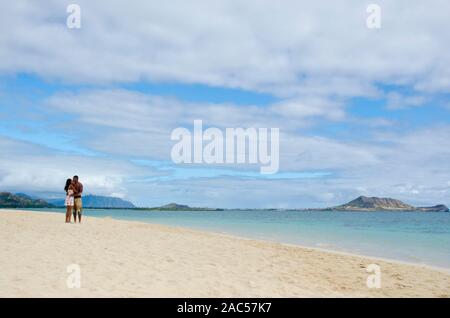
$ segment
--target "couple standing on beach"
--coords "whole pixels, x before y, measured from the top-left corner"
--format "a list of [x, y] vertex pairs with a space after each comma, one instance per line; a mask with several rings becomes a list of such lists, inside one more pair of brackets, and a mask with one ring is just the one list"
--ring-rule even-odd
[[74, 176], [73, 179], [67, 179], [64, 189], [66, 192], [65, 207], [66, 205], [66, 223], [71, 223], [71, 216], [73, 211], [74, 218], [74, 222], [77, 223], [77, 214], [78, 216], [79, 223], [81, 223], [82, 207], [82, 200], [81, 198], [83, 190], [83, 185], [79, 181], [78, 176]]

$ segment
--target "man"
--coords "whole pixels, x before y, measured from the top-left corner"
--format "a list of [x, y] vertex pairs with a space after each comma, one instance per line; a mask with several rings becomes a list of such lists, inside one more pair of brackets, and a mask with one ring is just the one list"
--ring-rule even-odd
[[81, 223], [82, 207], [82, 199], [83, 185], [77, 180], [79, 180], [78, 176], [74, 176], [73, 178], [74, 198], [74, 211], [73, 213], [75, 222], [76, 224], [77, 218], [77, 214], [78, 216], [79, 223]]

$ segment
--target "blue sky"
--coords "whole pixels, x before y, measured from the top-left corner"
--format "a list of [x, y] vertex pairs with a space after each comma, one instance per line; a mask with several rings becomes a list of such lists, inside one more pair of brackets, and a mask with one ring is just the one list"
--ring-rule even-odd
[[[160, 5], [151, 1], [137, 1], [126, 7], [113, 0], [106, 11], [101, 2], [80, 1], [83, 25], [81, 29], [68, 29], [65, 24], [65, 5], [51, 1], [41, 6], [30, 1], [27, 5], [1, 4], [0, 19], [10, 31], [0, 36], [0, 147], [0, 190], [29, 193], [44, 197], [62, 197], [61, 188], [66, 178], [77, 173], [84, 182], [87, 193], [118, 196], [132, 201], [140, 206], [154, 206], [174, 202], [198, 206], [226, 207], [319, 207], [343, 203], [359, 195], [390, 196], [418, 205], [449, 203], [450, 171], [447, 158], [450, 153], [450, 56], [449, 52], [450, 26], [441, 9], [428, 9], [424, 14], [422, 4], [413, 2], [405, 12], [400, 4], [379, 1], [383, 11], [382, 29], [374, 30], [365, 27], [366, 7], [345, 0], [341, 5], [327, 4], [328, 13], [346, 17], [342, 22], [324, 17], [322, 4], [294, 1], [278, 6], [270, 2], [249, 1], [244, 4], [220, 1], [214, 6], [205, 1], [195, 1], [188, 6], [182, 2]], [[193, 119], [201, 119], [206, 127], [280, 128], [280, 170], [276, 175], [259, 174], [259, 165], [179, 165], [171, 161], [171, 131], [179, 126], [192, 129]]]

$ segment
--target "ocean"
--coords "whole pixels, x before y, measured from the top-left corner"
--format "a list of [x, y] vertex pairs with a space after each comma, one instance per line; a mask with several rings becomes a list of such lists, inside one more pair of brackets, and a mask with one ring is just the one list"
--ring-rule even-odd
[[[344, 252], [434, 266], [450, 269], [450, 213], [398, 212], [335, 212], [309, 211], [305, 212], [293, 211], [219, 211], [209, 212], [201, 211], [183, 211], [165, 212], [130, 210], [86, 209], [83, 215], [87, 217], [109, 217], [117, 219], [168, 225], [221, 233], [247, 238], [299, 245], [335, 251]], [[64, 213], [64, 209], [43, 209], [43, 210]]]

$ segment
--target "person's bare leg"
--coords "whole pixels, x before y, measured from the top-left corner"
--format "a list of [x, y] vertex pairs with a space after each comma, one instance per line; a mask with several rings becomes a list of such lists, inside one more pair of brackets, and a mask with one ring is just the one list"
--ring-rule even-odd
[[67, 206], [66, 217], [66, 223], [70, 223], [71, 222], [72, 208], [71, 206]]
[[74, 201], [73, 212], [74, 221], [76, 224], [77, 214], [77, 209], [76, 198]]
[[81, 219], [82, 215], [81, 212], [76, 213], [78, 214], [79, 223], [81, 223]]

